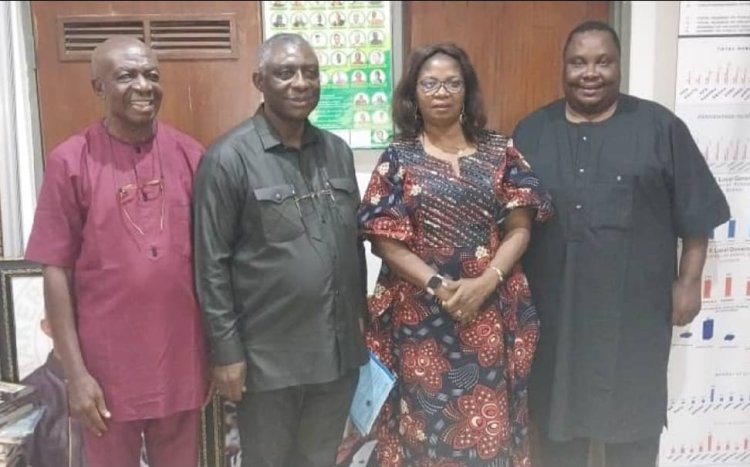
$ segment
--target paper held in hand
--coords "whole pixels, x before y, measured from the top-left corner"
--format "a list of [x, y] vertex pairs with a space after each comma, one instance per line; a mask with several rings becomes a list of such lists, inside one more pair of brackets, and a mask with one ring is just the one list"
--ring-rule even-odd
[[368, 362], [360, 368], [359, 379], [350, 411], [350, 419], [359, 432], [365, 435], [369, 433], [385, 401], [396, 382], [396, 376], [380, 362], [374, 354], [370, 352]]

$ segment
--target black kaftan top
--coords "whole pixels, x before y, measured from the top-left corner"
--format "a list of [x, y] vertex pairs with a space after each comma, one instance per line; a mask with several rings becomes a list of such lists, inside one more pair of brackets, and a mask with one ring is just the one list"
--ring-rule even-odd
[[540, 109], [519, 123], [514, 136], [516, 144], [551, 194], [556, 214], [548, 223], [536, 225], [524, 263], [541, 322], [541, 338], [530, 381], [530, 410], [552, 439], [565, 440], [583, 436], [610, 442], [635, 440], [659, 435], [666, 420], [667, 368], [671, 338], [672, 285], [677, 273], [677, 238], [707, 237], [714, 227], [729, 219], [729, 206], [683, 121], [658, 104], [621, 94], [615, 115], [600, 123], [571, 124], [565, 119], [565, 103], [562, 99]]

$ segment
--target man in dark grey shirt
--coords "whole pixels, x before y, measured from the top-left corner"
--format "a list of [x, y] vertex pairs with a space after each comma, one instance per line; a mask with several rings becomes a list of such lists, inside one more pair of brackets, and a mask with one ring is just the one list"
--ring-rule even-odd
[[279, 34], [264, 42], [259, 53], [258, 70], [252, 75], [255, 86], [263, 93], [265, 102], [256, 115], [225, 134], [209, 148], [197, 172], [194, 199], [195, 221], [195, 264], [198, 297], [206, 320], [214, 366], [214, 378], [219, 393], [237, 402], [243, 466], [334, 466], [336, 449], [341, 439], [360, 368], [367, 356], [359, 322], [366, 312], [366, 290], [364, 256], [355, 218], [360, 199], [351, 150], [341, 138], [311, 125], [306, 118], [318, 104], [320, 92], [319, 69], [315, 53], [306, 41], [296, 34]]

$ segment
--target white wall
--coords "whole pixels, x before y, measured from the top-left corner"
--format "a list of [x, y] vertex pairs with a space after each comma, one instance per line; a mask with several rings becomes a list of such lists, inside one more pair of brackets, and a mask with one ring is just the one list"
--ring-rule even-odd
[[2, 235], [3, 255], [8, 258], [20, 257], [31, 229], [36, 202], [37, 186], [42, 171], [39, 133], [33, 48], [28, 2], [0, 2], [0, 212], [2, 216]]
[[630, 42], [622, 48], [629, 50], [628, 93], [639, 97], [656, 101], [670, 109], [674, 110], [679, 18], [679, 1], [633, 1], [629, 3], [630, 13]]

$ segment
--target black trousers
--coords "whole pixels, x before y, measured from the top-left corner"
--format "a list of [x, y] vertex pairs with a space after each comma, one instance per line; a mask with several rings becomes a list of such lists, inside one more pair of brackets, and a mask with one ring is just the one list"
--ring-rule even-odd
[[[659, 448], [659, 437], [654, 437], [626, 443], [604, 443], [605, 467], [655, 467], [657, 460]], [[540, 467], [589, 467], [589, 454], [592, 440], [583, 438], [565, 442], [554, 442], [541, 435], [539, 441], [541, 452], [541, 460]]]
[[356, 370], [333, 382], [290, 387], [277, 390], [245, 393], [237, 407], [242, 451], [242, 467], [330, 467], [335, 465], [337, 449], [341, 442], [354, 392], [360, 372]]

